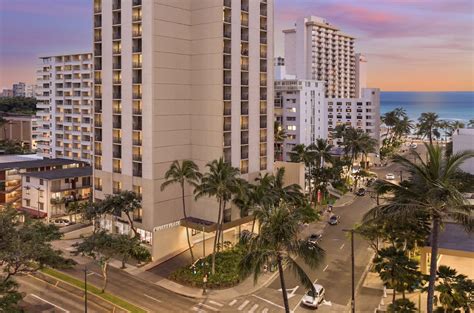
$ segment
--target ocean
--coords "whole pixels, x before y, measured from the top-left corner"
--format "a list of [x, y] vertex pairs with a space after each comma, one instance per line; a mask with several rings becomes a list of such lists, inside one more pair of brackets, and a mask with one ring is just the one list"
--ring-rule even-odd
[[398, 107], [401, 107], [405, 109], [410, 119], [416, 122], [421, 113], [426, 112], [436, 112], [441, 120], [458, 120], [467, 123], [470, 119], [474, 119], [474, 92], [381, 92], [381, 115]]

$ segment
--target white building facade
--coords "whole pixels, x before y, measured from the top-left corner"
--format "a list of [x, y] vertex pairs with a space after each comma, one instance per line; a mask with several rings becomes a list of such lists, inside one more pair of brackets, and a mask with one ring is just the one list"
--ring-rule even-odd
[[[204, 172], [206, 163], [223, 157], [225, 161], [240, 169], [243, 178], [252, 180], [262, 171], [271, 171], [273, 166], [273, 105], [273, 46], [273, 0], [219, 0], [197, 1], [136, 0], [106, 1], [94, 0], [94, 61], [95, 65], [94, 116], [94, 198], [99, 199], [122, 190], [134, 190], [142, 195], [142, 209], [135, 212], [134, 219], [142, 238], [149, 244], [154, 260], [166, 260], [187, 248], [185, 229], [182, 225], [181, 194], [178, 186], [161, 191], [164, 175], [174, 160], [192, 159]], [[185, 190], [188, 216], [213, 223], [217, 220], [217, 204], [211, 199], [194, 200], [191, 187]], [[128, 224], [120, 218], [103, 220], [103, 227], [112, 231], [129, 232]], [[230, 209], [225, 212], [224, 222], [239, 223], [239, 211]], [[195, 241], [203, 237], [198, 230], [191, 239]]]
[[38, 153], [43, 157], [54, 158], [63, 158], [91, 162], [92, 158], [92, 107], [93, 103], [92, 93], [93, 89], [92, 70], [93, 66], [91, 53], [79, 53], [40, 57], [37, 72], [37, 80], [36, 89], [38, 125], [36, 131], [38, 135], [37, 140]]
[[[452, 137], [453, 145], [453, 153], [457, 153], [462, 152], [468, 150], [474, 150], [474, 128], [462, 128], [464, 129], [459, 129], [454, 133]], [[461, 165], [461, 169], [466, 172], [474, 175], [474, 159], [470, 158]]]
[[310, 145], [320, 138], [327, 138], [327, 113], [325, 109], [325, 93], [324, 82], [311, 80], [282, 79], [284, 80], [275, 80], [275, 112], [277, 112], [276, 119], [287, 134], [282, 147], [282, 161], [289, 161], [292, 149], [299, 144]]
[[355, 129], [360, 129], [369, 134], [379, 142], [380, 134], [380, 90], [377, 88], [366, 88], [362, 89], [360, 98], [330, 98], [326, 99], [327, 117], [327, 122], [329, 141], [334, 145], [338, 145], [338, 141], [334, 137], [333, 133], [337, 125], [345, 125], [350, 126]]

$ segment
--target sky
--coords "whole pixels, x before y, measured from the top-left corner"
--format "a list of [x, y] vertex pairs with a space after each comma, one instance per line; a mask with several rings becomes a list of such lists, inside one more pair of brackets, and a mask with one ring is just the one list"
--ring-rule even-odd
[[[314, 15], [322, 17], [345, 32], [356, 37], [356, 50], [368, 56], [368, 87], [378, 87], [385, 91], [474, 91], [474, 0], [275, 0], [275, 56], [284, 56], [282, 30], [293, 26], [298, 18], [310, 15]], [[0, 0], [0, 88], [5, 88], [18, 81], [33, 83], [35, 78], [35, 68], [38, 56], [59, 53], [92, 51], [92, 0]]]

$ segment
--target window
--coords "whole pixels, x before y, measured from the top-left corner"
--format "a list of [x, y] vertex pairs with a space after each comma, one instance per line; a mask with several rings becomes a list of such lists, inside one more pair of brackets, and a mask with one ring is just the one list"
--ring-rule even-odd
[[44, 196], [44, 190], [38, 190], [39, 196], [41, 198], [45, 197]]
[[30, 177], [28, 176], [26, 176], [25, 180], [27, 181], [25, 182], [30, 182]]
[[30, 199], [25, 199], [25, 205], [26, 207], [30, 207]]
[[95, 190], [101, 191], [102, 189], [102, 179], [97, 177], [95, 177], [94, 180], [94, 186]]
[[44, 185], [44, 180], [42, 179], [40, 179], [40, 185]]
[[133, 186], [133, 190], [136, 194], [141, 195], [142, 195], [142, 186], [134, 185]]
[[296, 117], [286, 117], [286, 120], [289, 121], [296, 121]]
[[29, 187], [25, 187], [25, 193], [26, 195], [30, 195], [30, 188]]
[[122, 188], [122, 183], [118, 181], [113, 181], [113, 193], [120, 193]]
[[287, 129], [291, 131], [296, 131], [296, 126], [294, 125], [289, 125], [288, 124]]
[[38, 206], [39, 210], [44, 211], [44, 203], [42, 202], [38, 202]]

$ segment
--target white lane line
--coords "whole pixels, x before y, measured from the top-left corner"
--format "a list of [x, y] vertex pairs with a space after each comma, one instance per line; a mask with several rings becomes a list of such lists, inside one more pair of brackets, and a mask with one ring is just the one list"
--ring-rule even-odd
[[254, 313], [256, 309], [257, 309], [259, 305], [257, 304], [256, 304], [253, 306], [252, 307], [248, 312], [249, 313]]
[[146, 296], [148, 298], [158, 302], [161, 303], [162, 301], [158, 299], [153, 297], [146, 294], [143, 295]]
[[342, 250], [344, 248], [345, 244], [342, 244], [339, 249]]
[[55, 305], [55, 304], [48, 301], [34, 294], [29, 294], [32, 296], [40, 300], [57, 308], [67, 313], [69, 313], [69, 311], [57, 305]]
[[232, 306], [238, 301], [235, 299], [233, 300], [227, 305]]
[[218, 309], [217, 309], [209, 305], [203, 303], [199, 303], [198, 306], [200, 307], [204, 307], [213, 311], [217, 312], [220, 310]]
[[264, 308], [262, 311], [262, 313], [267, 313], [268, 312], [268, 308]]
[[211, 300], [209, 300], [209, 303], [216, 305], [220, 307], [223, 307], [224, 305], [218, 302]]
[[250, 301], [249, 300], [245, 300], [238, 308], [239, 312], [240, 310], [241, 312]]
[[326, 266], [323, 270], [324, 273], [327, 269], [329, 265], [326, 265]]
[[206, 311], [201, 309], [197, 307], [192, 307], [192, 310], [197, 312], [200, 313], [206, 313]]
[[277, 304], [272, 302], [272, 301], [266, 299], [253, 294], [251, 295], [256, 298], [266, 302], [282, 309], [286, 309], [282, 306]]

